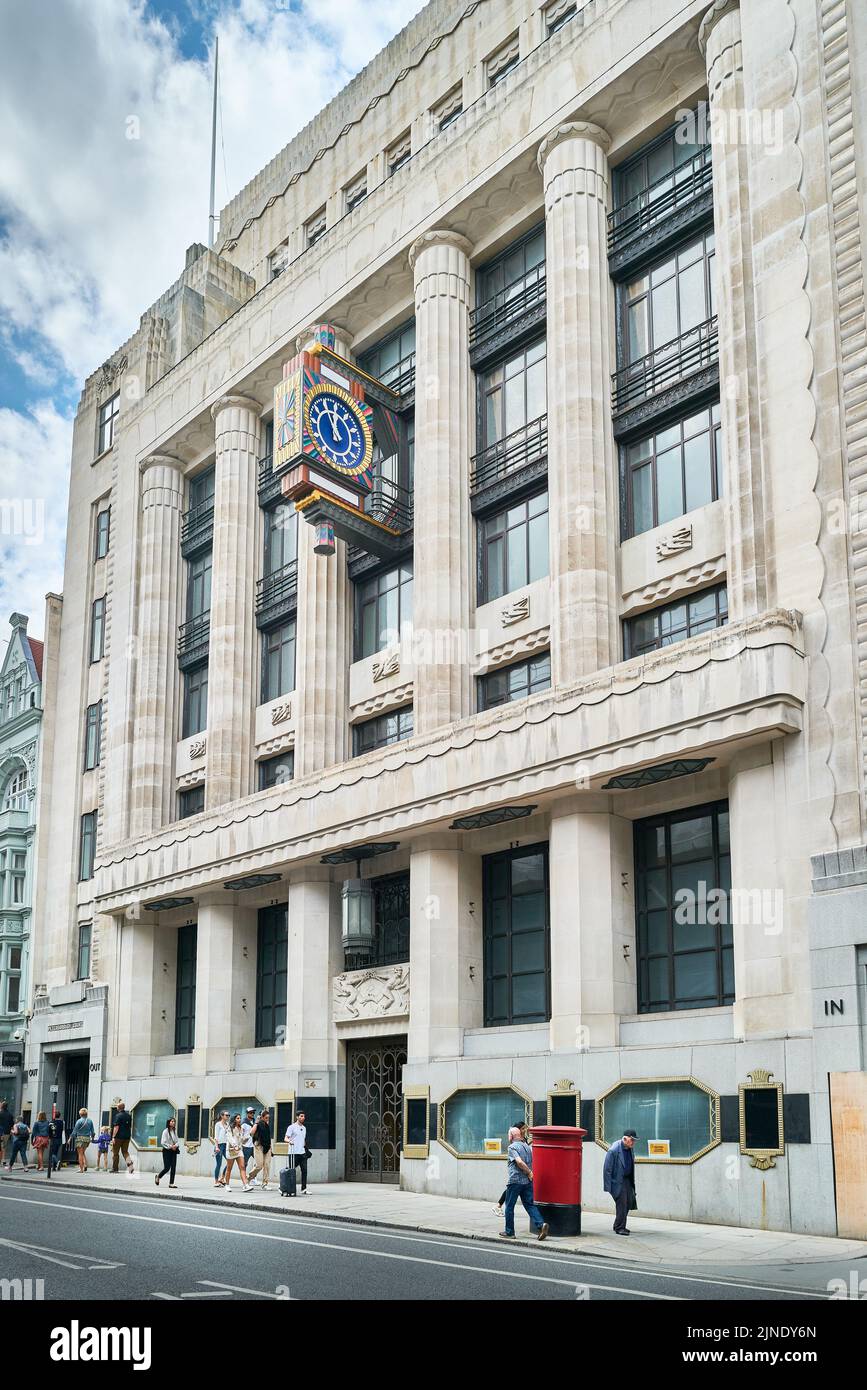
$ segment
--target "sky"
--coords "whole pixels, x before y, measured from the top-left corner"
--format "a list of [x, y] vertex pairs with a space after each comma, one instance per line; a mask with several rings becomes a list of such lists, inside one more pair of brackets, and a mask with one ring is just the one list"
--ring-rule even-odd
[[186, 246], [207, 239], [213, 42], [219, 33], [221, 71], [216, 200], [218, 210], [411, 19], [424, 0], [26, 0], [0, 0], [0, 395], [0, 657], [5, 647], [7, 618], [14, 610], [30, 615], [30, 635], [43, 636], [45, 593], [62, 591], [72, 420], [84, 381], [137, 328], [140, 315], [181, 273]]

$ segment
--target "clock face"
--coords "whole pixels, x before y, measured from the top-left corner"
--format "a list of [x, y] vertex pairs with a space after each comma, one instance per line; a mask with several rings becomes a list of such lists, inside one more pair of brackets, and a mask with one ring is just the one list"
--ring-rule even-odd
[[372, 443], [369, 427], [363, 413], [354, 398], [340, 388], [327, 385], [316, 385], [307, 393], [304, 406], [305, 420], [310, 437], [323, 460], [340, 472], [352, 476], [357, 476], [369, 466]]

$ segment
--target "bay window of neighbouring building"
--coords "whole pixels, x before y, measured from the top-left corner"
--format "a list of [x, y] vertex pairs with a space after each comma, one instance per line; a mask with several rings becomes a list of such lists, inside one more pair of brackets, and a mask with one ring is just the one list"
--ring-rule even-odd
[[359, 660], [372, 655], [387, 646], [400, 641], [405, 629], [412, 624], [413, 576], [412, 560], [355, 583], [355, 659]]
[[636, 921], [638, 964], [638, 1011], [649, 1012], [721, 1006], [734, 1000], [733, 942], [730, 915], [731, 876], [728, 803], [719, 802], [637, 821], [634, 828], [636, 879]]
[[[0, 1005], [7, 1014], [15, 1014], [20, 1011], [22, 999], [21, 988], [22, 950], [20, 946], [7, 945], [6, 950], [5, 991], [0, 990]], [[0, 986], [4, 983], [0, 979]], [[5, 992], [5, 1002], [3, 997]]]
[[19, 906], [24, 904], [25, 898], [26, 870], [26, 851], [13, 851], [11, 855], [11, 906]]
[[547, 1020], [550, 1016], [550, 955], [548, 850], [547, 843], [486, 856], [483, 860], [484, 976], [484, 1026], [514, 1025]]
[[527, 660], [497, 669], [479, 678], [477, 683], [478, 705], [479, 710], [484, 710], [525, 698], [532, 694], [549, 689], [551, 685], [550, 653], [545, 653]]
[[549, 575], [549, 537], [548, 492], [543, 491], [479, 518], [477, 522], [478, 548], [478, 603], [483, 604]]
[[353, 726], [353, 755], [358, 756], [390, 745], [412, 736], [413, 730], [413, 707], [408, 705]]
[[275, 905], [258, 911], [257, 938], [255, 1047], [275, 1046], [284, 1040], [286, 1020], [288, 930], [288, 910], [286, 905]]
[[25, 768], [21, 768], [13, 773], [6, 783], [3, 796], [2, 809], [8, 811], [23, 811], [27, 810], [28, 790], [28, 774]]
[[627, 620], [624, 625], [624, 654], [626, 658], [650, 652], [724, 625], [728, 620], [726, 585], [719, 585], [647, 611]]
[[175, 1029], [174, 1050], [176, 1054], [193, 1052], [195, 1040], [196, 987], [197, 940], [197, 924], [189, 924], [179, 928], [177, 938], [175, 1017]]

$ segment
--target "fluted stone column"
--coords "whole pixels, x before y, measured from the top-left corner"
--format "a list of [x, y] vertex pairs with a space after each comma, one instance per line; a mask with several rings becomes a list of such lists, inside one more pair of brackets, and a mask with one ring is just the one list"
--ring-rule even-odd
[[341, 910], [339, 886], [331, 882], [328, 868], [306, 870], [303, 878], [288, 884], [287, 993], [285, 1055], [284, 1066], [291, 1071], [328, 1068], [336, 1064], [337, 1043], [331, 994], [332, 978], [344, 969], [341, 942]]
[[230, 900], [202, 897], [198, 907], [196, 942], [196, 982], [195, 1045], [191, 1060], [191, 1073], [201, 1075], [211, 1072], [229, 1072], [233, 1070], [235, 1049], [252, 1047], [254, 1043], [256, 948], [257, 938], [257, 914], [255, 909], [239, 907]]
[[415, 732], [424, 732], [453, 722], [471, 711], [470, 628], [471, 617], [469, 469], [473, 393], [469, 363], [470, 243], [463, 237], [446, 229], [424, 233], [410, 248], [409, 258], [415, 281], [416, 321], [416, 424], [414, 580]]
[[577, 122], [556, 128], [541, 144], [537, 160], [545, 182], [547, 317], [548, 478], [551, 531], [552, 633], [552, 674], [555, 685], [572, 683], [618, 660], [616, 575], [617, 481], [611, 416], [612, 326], [613, 297], [607, 263], [607, 219], [609, 188], [608, 133], [593, 124]]
[[410, 1016], [408, 1034], [408, 1055], [410, 1062], [424, 1062], [436, 1057], [454, 1057], [462, 1055], [464, 1029], [483, 1026], [482, 858], [455, 847], [453, 838], [437, 834], [414, 842], [410, 862]]
[[177, 716], [173, 696], [177, 632], [181, 586], [180, 530], [184, 501], [183, 466], [179, 460], [163, 455], [146, 457], [141, 466], [141, 499], [142, 513], [138, 605], [136, 621], [136, 676], [134, 718], [135, 735], [132, 746], [132, 786], [131, 835], [135, 837], [151, 833], [173, 818], [174, 780], [173, 771]]
[[255, 595], [258, 526], [257, 475], [260, 407], [257, 402], [241, 396], [225, 396], [211, 407], [216, 429], [216, 460], [210, 629], [205, 808], [216, 807], [249, 794], [252, 785], [256, 658]]
[[723, 463], [729, 615], [733, 622], [768, 608], [764, 495], [756, 387], [759, 380], [753, 286], [747, 141], [740, 136], [742, 113], [746, 110], [741, 43], [741, 21], [738, 0], [717, 0], [702, 20], [698, 38], [707, 64], [710, 114], [715, 136], [712, 148]]

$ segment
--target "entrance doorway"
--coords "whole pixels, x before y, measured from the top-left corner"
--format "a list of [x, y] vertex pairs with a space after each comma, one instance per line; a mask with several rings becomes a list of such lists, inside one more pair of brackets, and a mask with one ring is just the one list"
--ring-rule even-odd
[[[87, 1106], [89, 1073], [89, 1053], [67, 1054], [64, 1058], [64, 1085], [61, 1109], [68, 1136], [78, 1118], [79, 1109]], [[63, 1152], [64, 1161], [70, 1163], [75, 1162], [75, 1147], [68, 1137]], [[98, 1116], [94, 1120], [95, 1130], [99, 1129]]]
[[371, 1182], [398, 1182], [402, 1136], [402, 1071], [407, 1059], [406, 1038], [388, 1038], [347, 1044], [347, 1179]]

